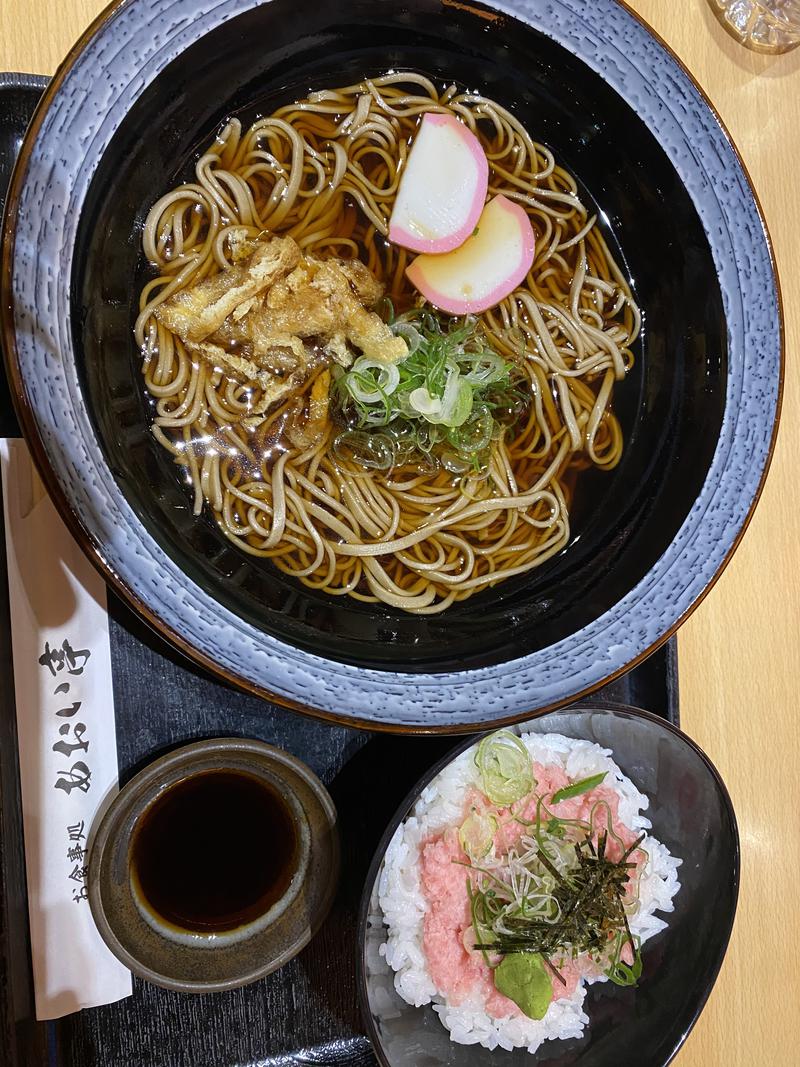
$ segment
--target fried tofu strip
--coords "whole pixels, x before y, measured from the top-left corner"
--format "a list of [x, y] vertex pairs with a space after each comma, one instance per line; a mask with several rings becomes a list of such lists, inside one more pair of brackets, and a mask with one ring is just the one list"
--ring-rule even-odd
[[301, 423], [298, 419], [290, 420], [287, 426], [287, 434], [292, 444], [299, 449], [306, 449], [317, 443], [323, 436], [328, 425], [329, 399], [331, 379], [331, 372], [326, 369], [319, 374], [312, 386], [308, 401], [307, 412], [305, 421]]
[[251, 383], [260, 390], [260, 397], [249, 409], [246, 421], [254, 416], [260, 416], [272, 406], [297, 388], [305, 376], [305, 367], [302, 371], [292, 370], [286, 378], [280, 377], [270, 370], [265, 369], [243, 356], [227, 352], [223, 347], [206, 342], [186, 342], [187, 350], [203, 359], [213, 367], [218, 368], [235, 380], [245, 384]]
[[292, 333], [303, 338], [319, 338], [327, 352], [339, 362], [349, 366], [355, 355], [348, 349], [347, 342], [370, 358], [390, 362], [403, 358], [408, 350], [404, 339], [395, 335], [376, 313], [367, 309], [363, 303], [375, 303], [384, 290], [365, 266], [351, 261], [327, 260], [321, 261], [308, 256], [297, 268], [270, 288], [262, 307], [251, 312], [248, 318], [251, 333], [260, 335], [262, 345], [269, 346], [271, 336]]
[[247, 259], [172, 296], [155, 309], [155, 316], [164, 326], [187, 342], [195, 343], [203, 341], [220, 329], [228, 316], [235, 315], [237, 309], [261, 294], [299, 262], [301, 250], [291, 237], [274, 237], [267, 241], [257, 243], [255, 249]]
[[[362, 262], [302, 256], [296, 242], [291, 237], [250, 238], [244, 230], [230, 236], [231, 266], [175, 295], [154, 310], [160, 323], [182, 339], [188, 351], [241, 384], [251, 385], [259, 391], [243, 422], [255, 425], [266, 411], [306, 381], [318, 359], [311, 342], [340, 364], [349, 367], [359, 350], [370, 358], [391, 362], [407, 355], [406, 340], [395, 336], [378, 315], [370, 309], [383, 295], [383, 287]], [[297, 440], [312, 440], [326, 419], [330, 376], [326, 371], [313, 384], [308, 421]]]

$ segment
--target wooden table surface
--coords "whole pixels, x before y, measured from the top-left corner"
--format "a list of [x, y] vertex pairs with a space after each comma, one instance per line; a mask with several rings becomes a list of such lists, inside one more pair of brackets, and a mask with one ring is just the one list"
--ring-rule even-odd
[[[777, 57], [758, 56], [743, 49], [718, 25], [705, 0], [632, 0], [631, 6], [670, 44], [707, 92], [740, 149], [762, 203], [775, 246], [785, 305], [787, 368], [781, 429], [770, 475], [758, 511], [730, 566], [679, 634], [682, 725], [712, 757], [729, 786], [738, 815], [742, 847], [742, 884], [738, 916], [728, 956], [707, 1008], [676, 1061], [679, 1067], [789, 1065], [796, 1062], [797, 1008], [800, 996], [796, 950], [800, 942], [800, 918], [795, 888], [800, 872], [800, 838], [795, 817], [800, 805], [800, 773], [796, 743], [797, 680], [800, 668], [796, 639], [800, 624], [800, 584], [797, 575], [800, 515], [796, 458], [800, 453], [800, 384], [794, 368], [800, 349], [800, 243], [798, 157], [800, 138], [800, 51]], [[104, 5], [101, 0], [0, 0], [0, 69], [50, 74], [82, 30]]]

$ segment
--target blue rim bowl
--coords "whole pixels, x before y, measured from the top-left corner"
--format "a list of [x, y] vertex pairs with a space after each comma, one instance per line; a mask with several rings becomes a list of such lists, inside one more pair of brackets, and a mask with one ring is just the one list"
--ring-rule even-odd
[[[289, 0], [124, 0], [103, 13], [68, 56], [45, 93], [23, 145], [7, 203], [2, 270], [2, 341], [19, 419], [47, 485], [66, 520], [107, 580], [155, 627], [189, 655], [229, 680], [285, 705], [346, 724], [389, 730], [462, 732], [507, 722], [574, 700], [634, 665], [672, 634], [713, 583], [740, 539], [762, 487], [776, 432], [782, 381], [782, 328], [778, 284], [764, 222], [740, 158], [706, 99], [681, 64], [632, 13], [613, 0], [514, 0], [489, 7], [441, 0], [322, 0], [312, 5]], [[174, 467], [147, 431], [147, 412], [131, 330], [140, 261], [138, 226], [155, 196], [178, 180], [225, 116], [235, 111], [246, 120], [315, 86], [341, 84], [387, 68], [411, 67], [480, 88], [516, 111], [574, 172], [605, 218], [644, 311], [645, 329], [634, 371], [614, 398], [627, 440], [622, 462], [612, 474], [585, 472], [576, 498], [572, 540], [559, 557], [522, 580], [506, 582], [436, 616], [420, 617], [310, 591], [229, 545], [210, 519], [193, 520]]]

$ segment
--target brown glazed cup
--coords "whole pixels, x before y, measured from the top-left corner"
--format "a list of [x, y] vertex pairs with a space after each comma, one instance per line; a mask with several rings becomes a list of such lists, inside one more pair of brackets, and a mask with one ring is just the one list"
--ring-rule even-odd
[[[314, 936], [328, 913], [338, 883], [339, 851], [336, 810], [325, 787], [304, 763], [282, 750], [259, 741], [236, 738], [221, 738], [196, 742], [166, 754], [144, 768], [117, 795], [92, 832], [89, 848], [89, 901], [98, 930], [111, 951], [135, 974], [159, 986], [185, 992], [211, 992], [239, 987], [267, 975], [293, 958]], [[281, 795], [293, 819], [297, 842], [295, 871], [283, 895], [263, 914], [244, 925], [219, 933], [197, 933], [177, 929], [164, 921], [143, 900], [133, 875], [131, 846], [138, 825], [155, 801], [177, 783], [209, 771], [241, 772], [261, 779]]]

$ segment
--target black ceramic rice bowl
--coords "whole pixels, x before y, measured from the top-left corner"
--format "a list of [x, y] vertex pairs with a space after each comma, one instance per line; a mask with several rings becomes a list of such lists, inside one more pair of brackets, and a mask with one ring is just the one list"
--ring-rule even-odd
[[380, 950], [388, 935], [378, 897], [386, 852], [397, 830], [431, 782], [459, 754], [477, 741], [463, 742], [423, 776], [389, 822], [366, 879], [360, 908], [357, 958], [359, 998], [368, 1034], [381, 1067], [522, 1067], [526, 1064], [551, 1064], [555, 1067], [662, 1067], [671, 1062], [703, 1009], [722, 964], [735, 915], [739, 881], [739, 841], [735, 814], [724, 783], [704, 753], [681, 730], [648, 713], [622, 704], [594, 702], [547, 714], [520, 725], [519, 731], [560, 735], [593, 742], [608, 750], [618, 767], [650, 801], [644, 814], [652, 822], [652, 835], [682, 861], [676, 872], [680, 883], [671, 912], [656, 912], [668, 925], [642, 946], [643, 972], [635, 986], [621, 987], [609, 982], [589, 984], [582, 1010], [589, 1019], [580, 1038], [545, 1041], [534, 1055], [519, 1047], [511, 1051], [454, 1043], [430, 1004], [417, 1008], [404, 1001], [395, 988], [394, 974]]

